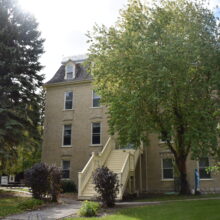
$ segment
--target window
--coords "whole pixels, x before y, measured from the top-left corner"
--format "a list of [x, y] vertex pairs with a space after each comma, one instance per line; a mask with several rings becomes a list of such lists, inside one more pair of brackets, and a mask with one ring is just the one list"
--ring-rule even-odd
[[63, 138], [63, 146], [67, 146], [71, 145], [71, 135], [72, 131], [71, 133], [72, 127], [71, 125], [64, 125]]
[[162, 176], [163, 174], [162, 178], [165, 179], [173, 179], [173, 159], [171, 158], [164, 158], [166, 159], [162, 159], [162, 173], [163, 171]]
[[73, 92], [72, 91], [68, 91], [66, 92], [65, 93], [65, 107], [64, 105], [65, 110], [72, 109], [73, 105]]
[[65, 70], [65, 78], [67, 79], [71, 79], [75, 78], [75, 65], [71, 63], [70, 63], [66, 65]]
[[101, 142], [101, 124], [97, 122], [96, 123], [92, 123], [92, 143], [93, 145], [98, 144], [102, 143]]
[[62, 178], [65, 179], [69, 179], [70, 177], [70, 161], [68, 160], [63, 160], [62, 163]]
[[200, 158], [199, 161], [199, 171], [200, 179], [210, 179], [211, 177], [211, 176], [210, 172], [207, 172], [206, 170], [209, 166], [209, 160], [206, 156], [205, 158]]
[[93, 107], [100, 107], [100, 96], [95, 93], [95, 91], [93, 91]]

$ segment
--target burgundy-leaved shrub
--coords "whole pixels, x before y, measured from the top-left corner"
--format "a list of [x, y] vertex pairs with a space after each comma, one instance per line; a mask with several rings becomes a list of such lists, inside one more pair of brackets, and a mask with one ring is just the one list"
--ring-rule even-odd
[[37, 199], [43, 199], [48, 194], [50, 186], [49, 177], [49, 167], [47, 164], [43, 163], [36, 163], [38, 164], [34, 164], [33, 167], [25, 171], [24, 175], [25, 179], [25, 184], [32, 189], [33, 197]]
[[96, 169], [93, 174], [93, 183], [95, 184], [95, 188], [96, 192], [100, 195], [99, 198], [101, 201], [103, 206], [106, 207], [113, 207], [115, 204], [115, 200], [119, 191], [119, 183], [118, 179], [117, 174], [113, 173], [108, 167], [103, 166], [101, 167]]
[[25, 171], [25, 181], [26, 185], [32, 189], [33, 197], [37, 199], [42, 199], [47, 197], [51, 198], [52, 201], [57, 202], [59, 194], [60, 194], [61, 190], [61, 171], [58, 167], [54, 166], [55, 165], [50, 166], [45, 163], [38, 163], [34, 165], [33, 166], [33, 167]]

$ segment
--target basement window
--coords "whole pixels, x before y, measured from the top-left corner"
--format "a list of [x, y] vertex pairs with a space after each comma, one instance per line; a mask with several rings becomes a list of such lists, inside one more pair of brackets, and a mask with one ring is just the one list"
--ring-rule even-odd
[[62, 179], [69, 179], [70, 177], [70, 160], [62, 160]]

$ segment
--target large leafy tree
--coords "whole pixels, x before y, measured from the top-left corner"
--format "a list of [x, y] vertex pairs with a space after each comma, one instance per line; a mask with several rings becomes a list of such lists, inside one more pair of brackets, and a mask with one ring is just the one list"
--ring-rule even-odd
[[168, 0], [162, 1], [150, 7], [145, 6], [138, 0], [131, 0], [123, 11], [116, 25], [109, 28], [96, 26], [93, 31], [88, 34], [90, 43], [89, 56], [90, 70], [94, 77], [97, 90], [102, 97], [102, 101], [108, 108], [110, 131], [118, 133], [121, 144], [132, 143], [139, 145], [140, 140], [146, 140], [150, 133], [156, 133], [166, 141], [166, 145], [173, 154], [180, 179], [180, 194], [190, 193], [187, 180], [186, 161], [189, 155], [196, 158], [216, 152], [217, 146], [217, 131], [219, 103], [218, 98], [218, 93], [220, 78], [220, 48], [218, 30], [215, 17], [212, 12], [203, 6], [201, 2], [194, 2], [186, 0]]
[[0, 171], [4, 170], [7, 163], [18, 157], [18, 146], [27, 146], [27, 143], [36, 145], [36, 141], [40, 141], [39, 123], [40, 115], [40, 109], [41, 97], [38, 90], [42, 84], [43, 75], [38, 72], [42, 69], [42, 67], [38, 59], [43, 52], [43, 41], [37, 28], [38, 24], [33, 16], [20, 10], [16, 0], [0, 0], [0, 164], [1, 168]]

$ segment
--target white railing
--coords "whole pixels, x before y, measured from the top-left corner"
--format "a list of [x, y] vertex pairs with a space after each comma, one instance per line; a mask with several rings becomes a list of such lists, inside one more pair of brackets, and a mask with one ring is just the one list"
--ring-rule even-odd
[[130, 176], [130, 171], [135, 171], [136, 166], [141, 153], [143, 152], [143, 145], [140, 146], [140, 147], [134, 150], [125, 150], [129, 153], [128, 154], [122, 168], [120, 173], [118, 173], [119, 182], [120, 186], [119, 191], [117, 198], [117, 199], [121, 200], [123, 196], [125, 190]]
[[127, 183], [128, 177], [129, 179], [130, 165], [130, 153], [128, 153], [128, 154], [121, 170], [119, 174], [118, 172], [119, 183], [120, 187], [119, 188], [119, 192], [117, 197], [120, 201], [122, 199], [124, 191], [125, 191]]
[[98, 167], [100, 167], [104, 164], [115, 145], [114, 144], [114, 139], [111, 137], [110, 136], [104, 147], [102, 151], [99, 153], [92, 152], [92, 155], [87, 163], [81, 172], [78, 172], [78, 195], [79, 197], [82, 196], [82, 193], [91, 176], [92, 176], [92, 172]]
[[101, 160], [100, 162], [100, 166], [104, 165], [106, 161], [109, 156], [110, 152], [115, 148], [115, 141], [113, 137], [110, 137], [106, 143], [103, 149], [99, 154], [100, 160]]

